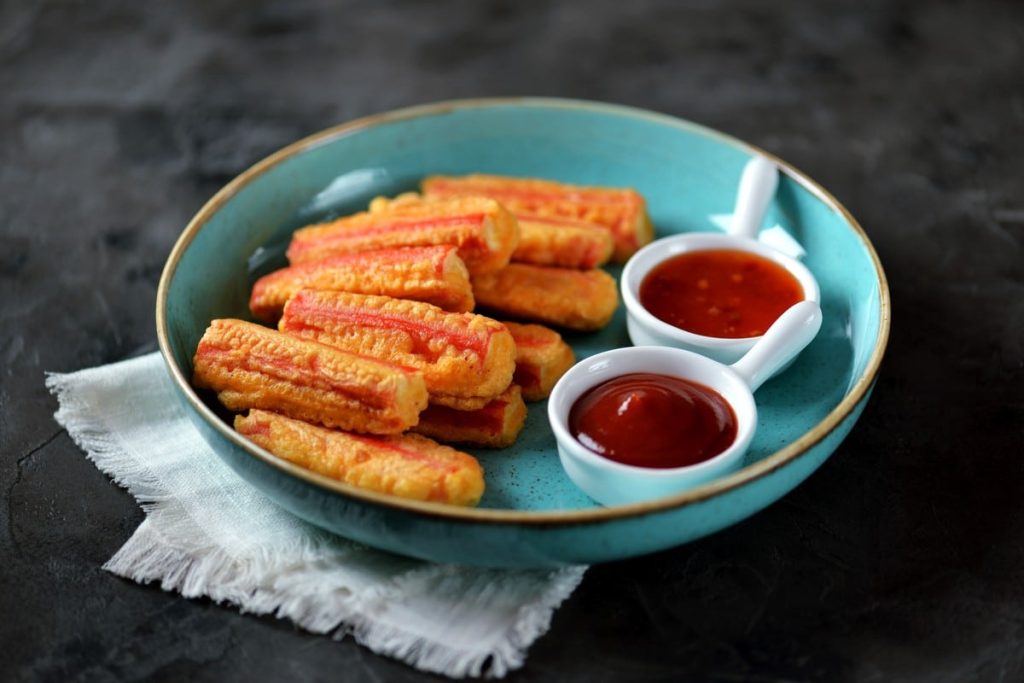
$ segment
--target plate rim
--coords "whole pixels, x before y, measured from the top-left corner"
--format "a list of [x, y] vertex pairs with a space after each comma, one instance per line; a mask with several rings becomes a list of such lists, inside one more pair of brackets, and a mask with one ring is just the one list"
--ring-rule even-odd
[[[563, 526], [619, 521], [694, 505], [750, 484], [809, 454], [812, 448], [840, 426], [868, 394], [877, 376], [888, 341], [891, 316], [890, 292], [885, 274], [875, 248], [857, 220], [828, 190], [778, 156], [726, 133], [681, 118], [631, 106], [575, 99], [546, 97], [487, 97], [449, 100], [396, 109], [351, 120], [314, 133], [284, 147], [249, 167], [216, 192], [192, 217], [170, 251], [161, 274], [156, 295], [156, 328], [160, 353], [176, 387], [201, 418], [224, 438], [264, 463], [315, 486], [364, 503], [451, 522], [545, 526]], [[199, 397], [175, 361], [170, 345], [166, 312], [168, 292], [180, 260], [200, 230], [217, 211], [255, 179], [289, 158], [368, 128], [471, 109], [501, 108], [511, 106], [586, 111], [646, 120], [711, 138], [740, 150], [763, 155], [774, 162], [779, 169], [847, 221], [865, 247], [873, 265], [879, 290], [879, 332], [864, 371], [837, 406], [798, 438], [773, 453], [722, 478], [668, 497], [624, 505], [581, 509], [536, 511], [501, 508], [468, 508], [404, 499], [361, 489], [296, 466], [253, 444], [223, 423]]]

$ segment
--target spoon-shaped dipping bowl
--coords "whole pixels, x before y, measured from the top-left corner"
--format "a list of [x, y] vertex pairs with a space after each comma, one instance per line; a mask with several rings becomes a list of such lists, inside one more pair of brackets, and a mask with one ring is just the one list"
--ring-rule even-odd
[[[821, 309], [815, 301], [804, 301], [796, 304], [780, 316], [746, 355], [730, 366], [690, 351], [662, 346], [638, 346], [615, 349], [589, 357], [574, 366], [556, 384], [548, 402], [548, 417], [555, 436], [561, 464], [571, 480], [595, 501], [608, 506], [636, 502], [671, 495], [721, 476], [737, 468], [750, 444], [757, 426], [757, 410], [753, 395], [763, 382], [792, 360], [813, 340], [821, 326]], [[569, 418], [573, 405], [589, 390], [614, 378], [633, 373], [650, 373], [676, 377], [703, 385], [715, 391], [732, 407], [736, 420], [736, 435], [731, 445], [720, 453], [700, 463], [674, 468], [658, 469], [634, 466], [607, 459], [583, 445], [571, 432]]]
[[[628, 334], [635, 345], [653, 345], [668, 346], [697, 352], [724, 363], [733, 363], [750, 350], [763, 336], [733, 338], [709, 336], [682, 329], [660, 319], [650, 312], [641, 301], [641, 285], [652, 270], [667, 260], [685, 253], [712, 250], [732, 250], [744, 252], [769, 260], [782, 268], [798, 282], [806, 301], [820, 302], [820, 289], [814, 276], [802, 263], [779, 250], [757, 240], [765, 212], [773, 197], [778, 183], [778, 172], [774, 164], [759, 155], [748, 162], [741, 177], [733, 219], [727, 234], [709, 233], [689, 233], [656, 240], [637, 252], [626, 264], [621, 279], [621, 290], [626, 309]], [[785, 365], [775, 370], [781, 371]]]

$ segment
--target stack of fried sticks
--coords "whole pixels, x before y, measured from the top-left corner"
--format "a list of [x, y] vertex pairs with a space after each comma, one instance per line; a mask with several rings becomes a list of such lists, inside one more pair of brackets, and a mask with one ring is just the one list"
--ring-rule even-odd
[[[618, 305], [615, 280], [599, 267], [612, 259], [620, 263], [653, 236], [642, 196], [632, 190], [576, 186], [542, 180], [475, 175], [461, 177], [428, 177], [421, 192], [374, 200], [366, 211], [295, 231], [287, 252], [290, 266], [259, 279], [253, 287], [249, 306], [255, 318], [278, 326], [277, 330], [241, 320], [214, 320], [200, 341], [194, 359], [194, 385], [213, 391], [224, 406], [237, 413], [234, 428], [257, 444], [291, 462], [350, 484], [403, 497], [462, 505], [476, 505], [484, 491], [483, 471], [476, 459], [441, 443], [500, 448], [512, 445], [525, 424], [526, 402], [545, 399], [558, 379], [576, 360], [559, 333], [536, 322], [576, 331], [595, 331], [607, 325]], [[526, 322], [500, 321], [471, 311], [479, 307], [497, 316]]]

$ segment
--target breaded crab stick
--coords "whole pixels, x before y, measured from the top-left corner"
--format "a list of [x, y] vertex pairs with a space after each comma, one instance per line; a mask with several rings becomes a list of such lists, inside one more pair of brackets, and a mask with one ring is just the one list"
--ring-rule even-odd
[[502, 324], [483, 316], [466, 313], [449, 313], [429, 304], [383, 297], [330, 291], [301, 290], [287, 303], [278, 328], [287, 334], [314, 340], [351, 352], [388, 360], [422, 372], [429, 392], [464, 397], [476, 396], [492, 398], [508, 388], [515, 366], [515, 345], [509, 332]]
[[607, 228], [588, 222], [564, 218], [535, 216], [519, 213], [520, 241], [511, 258], [512, 262], [519, 262], [582, 269], [594, 268], [608, 262], [613, 252], [613, 241], [611, 233]]
[[510, 317], [547, 323], [576, 330], [591, 331], [604, 327], [610, 320], [618, 304], [615, 280], [601, 269], [583, 271], [513, 263], [496, 273], [473, 278], [474, 292], [478, 306], [485, 307]]
[[446, 394], [438, 394], [436, 393], [429, 396], [429, 405], [434, 405], [447, 407], [461, 411], [466, 411], [479, 410], [496, 397], [494, 396], [473, 396], [463, 397]]
[[[593, 223], [569, 218], [523, 214], [518, 214], [519, 234], [518, 245], [511, 255], [511, 261], [574, 268], [588, 269], [607, 263], [613, 251], [613, 241], [611, 232], [607, 227]], [[380, 197], [374, 199], [370, 205], [370, 212], [388, 210], [399, 211], [403, 208], [438, 200], [409, 191], [391, 199]]]
[[300, 289], [336, 290], [388, 296], [431, 303], [446, 310], [462, 312], [473, 310], [474, 301], [468, 273], [453, 244], [434, 246], [392, 248], [338, 255], [324, 260], [302, 263], [279, 270], [259, 279], [254, 285], [249, 303], [253, 316], [273, 323], [279, 318], [287, 300]]
[[464, 411], [448, 407], [432, 404], [421, 414], [421, 418], [414, 431], [443, 442], [497, 448], [507, 447], [513, 444], [521, 431], [526, 419], [527, 409], [518, 386], [513, 384], [503, 393], [479, 409]]
[[449, 244], [457, 246], [459, 254], [472, 274], [492, 272], [506, 265], [518, 242], [518, 225], [515, 217], [496, 201], [482, 197], [466, 197], [406, 203], [383, 200], [375, 201], [373, 210], [360, 213], [323, 224], [306, 227], [295, 232], [287, 252], [288, 260], [293, 264], [322, 259], [340, 254], [392, 247]]
[[306, 469], [361, 488], [414, 500], [439, 502], [464, 506], [476, 505], [484, 491], [483, 471], [477, 460], [471, 456], [418, 435], [372, 436], [351, 434], [314, 425], [263, 410], [250, 410], [248, 416], [236, 416], [234, 426], [238, 432], [275, 455]]
[[222, 404], [230, 410], [262, 409], [273, 410], [295, 418], [352, 431], [384, 434], [401, 432], [416, 424], [420, 413], [427, 403], [427, 391], [421, 372], [350, 353], [312, 341], [296, 338], [246, 321], [221, 319], [212, 321], [199, 343], [193, 362], [193, 384], [199, 388], [213, 389]]
[[513, 382], [521, 387], [523, 398], [527, 401], [537, 401], [547, 398], [557, 381], [575, 362], [575, 356], [572, 349], [557, 332], [541, 325], [504, 322], [516, 344], [516, 367]]
[[614, 261], [622, 263], [639, 248], [652, 240], [653, 230], [642, 195], [631, 189], [577, 186], [546, 180], [475, 174], [460, 177], [442, 176], [429, 177], [422, 182], [423, 194], [434, 197], [485, 196], [498, 200], [514, 214], [580, 220], [604, 226], [611, 230], [615, 242]]

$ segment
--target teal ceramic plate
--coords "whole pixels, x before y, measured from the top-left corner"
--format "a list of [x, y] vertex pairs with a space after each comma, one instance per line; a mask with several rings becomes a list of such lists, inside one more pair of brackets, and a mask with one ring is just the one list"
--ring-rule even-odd
[[[784, 226], [809, 252], [805, 262], [821, 284], [824, 322], [820, 335], [789, 370], [758, 391], [759, 425], [742, 469], [714, 482], [660, 500], [611, 508], [599, 507], [573, 486], [560, 467], [544, 404], [532, 404], [525, 432], [510, 450], [476, 452], [486, 469], [487, 491], [478, 510], [412, 502], [355, 489], [293, 466], [244, 440], [190, 387], [191, 355], [211, 318], [247, 316], [247, 297], [254, 278], [285, 263], [282, 254], [291, 231], [302, 225], [364, 208], [372, 197], [413, 189], [424, 175], [480, 172], [542, 177], [582, 184], [635, 187], [645, 195], [658, 236], [685, 231], [716, 230], [710, 216], [730, 213], [741, 168], [755, 150], [743, 142], [686, 121], [626, 107], [556, 99], [464, 100], [423, 106], [357, 120], [301, 140], [254, 166], [217, 193], [189, 224], [170, 255], [159, 286], [156, 315], [160, 347], [187, 411], [220, 458], [281, 506], [322, 527], [374, 546], [430, 560], [508, 567], [534, 567], [606, 561], [643, 554], [688, 542], [741, 520], [781, 497], [814, 471], [839, 445], [862, 411], [879, 367], [889, 330], [889, 296], [882, 268], [865, 234], [848, 212], [826, 191], [780, 159], [782, 178], [766, 222]], [[579, 358], [628, 343], [621, 307], [613, 322], [600, 334], [567, 336]]]

